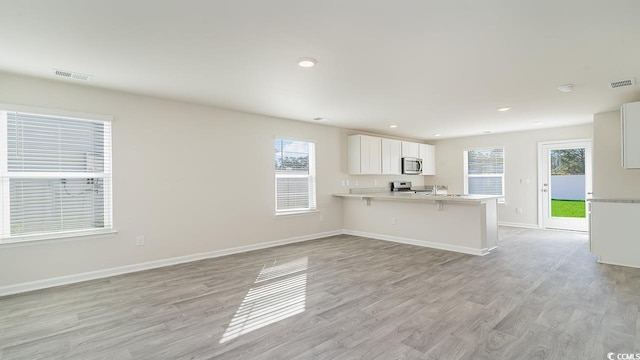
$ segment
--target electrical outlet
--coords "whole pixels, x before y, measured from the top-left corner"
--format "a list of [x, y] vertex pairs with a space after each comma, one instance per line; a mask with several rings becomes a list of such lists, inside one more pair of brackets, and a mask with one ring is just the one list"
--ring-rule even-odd
[[397, 223], [397, 219], [396, 217], [392, 217], [391, 219], [391, 223], [392, 225], [396, 225]]
[[355, 180], [355, 186], [358, 186], [358, 180]]
[[141, 235], [136, 237], [136, 245], [139, 246], [143, 246], [145, 243], [145, 237]]
[[342, 180], [341, 182], [341, 186], [345, 187], [344, 186], [346, 185], [345, 180]]
[[374, 185], [377, 185], [377, 180], [374, 179], [373, 182]]
[[324, 221], [324, 216], [322, 215], [319, 216], [319, 221], [322, 222]]
[[521, 208], [516, 208], [516, 212], [517, 214], [521, 214], [523, 213], [523, 209]]

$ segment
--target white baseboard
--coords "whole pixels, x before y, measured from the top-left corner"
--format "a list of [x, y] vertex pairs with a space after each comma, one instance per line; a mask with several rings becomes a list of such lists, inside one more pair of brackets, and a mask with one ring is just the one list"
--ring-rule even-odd
[[538, 225], [536, 224], [519, 223], [509, 222], [498, 222], [498, 226], [513, 227], [523, 228], [532, 229], [539, 229]]
[[630, 264], [619, 262], [613, 261], [603, 261], [600, 257], [598, 260], [598, 263], [602, 264], [611, 265], [628, 267], [635, 268], [640, 268], [640, 264]]
[[312, 234], [290, 238], [220, 250], [164, 259], [112, 268], [89, 272], [40, 280], [24, 283], [0, 287], [0, 296], [4, 296], [63, 285], [98, 279], [118, 275], [146, 270], [217, 257], [273, 247], [288, 244], [323, 238], [343, 234], [343, 230], [337, 230], [328, 232]]
[[333, 231], [313, 234], [232, 248], [158, 260], [89, 272], [40, 280], [24, 283], [4, 286], [0, 287], [0, 296], [4, 296], [53, 287], [109, 277], [168, 266], [251, 251], [322, 238], [344, 234], [400, 243], [481, 256], [488, 254], [488, 249], [478, 249], [442, 243], [399, 237], [344, 229]]
[[427, 241], [394, 236], [379, 234], [344, 229], [342, 234], [365, 237], [381, 240], [413, 245], [450, 251], [474, 255], [483, 256], [489, 253], [488, 249], [478, 249], [467, 247]]

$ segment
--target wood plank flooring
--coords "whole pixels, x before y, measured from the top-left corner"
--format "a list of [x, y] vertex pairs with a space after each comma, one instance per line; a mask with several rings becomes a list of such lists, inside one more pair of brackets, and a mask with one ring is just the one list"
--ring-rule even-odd
[[588, 250], [587, 235], [577, 233], [500, 228], [500, 247], [485, 258], [351, 236], [339, 236], [262, 250], [0, 298], [0, 359], [418, 359], [605, 359], [608, 352], [640, 353], [640, 269], [598, 264]]

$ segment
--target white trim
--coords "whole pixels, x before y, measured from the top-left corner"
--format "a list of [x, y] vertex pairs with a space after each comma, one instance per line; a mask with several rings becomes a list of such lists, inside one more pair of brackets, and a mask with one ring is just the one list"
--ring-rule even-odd
[[543, 197], [542, 185], [544, 182], [544, 169], [543, 158], [544, 156], [543, 151], [543, 146], [547, 144], [544, 142], [538, 142], [537, 167], [538, 176], [536, 187], [537, 195], [538, 218], [537, 220], [538, 224], [538, 228], [543, 229], [543, 214], [544, 212], [543, 207], [544, 195]]
[[347, 235], [360, 236], [380, 240], [450, 251], [479, 256], [487, 255], [491, 249], [480, 249], [414, 239], [370, 233], [343, 229], [320, 233], [306, 235], [261, 243], [214, 251], [194, 254], [117, 267], [71, 275], [46, 279], [0, 287], [0, 297], [15, 294], [58, 286], [70, 284], [152, 269], [235, 254], [289, 244], [324, 238], [343, 234]]
[[[286, 174], [278, 173], [278, 169], [274, 168], [275, 175], [274, 184], [274, 201], [275, 215], [276, 217], [285, 215], [295, 215], [303, 213], [316, 212], [317, 210], [317, 194], [316, 167], [316, 141], [307, 141], [284, 138], [285, 137], [274, 137], [274, 142], [278, 140], [283, 141], [303, 142], [308, 144], [308, 174], [304, 175], [298, 174]], [[279, 196], [278, 189], [278, 179], [307, 179], [308, 191], [308, 208], [288, 209], [278, 210], [278, 200]], [[280, 150], [284, 152], [284, 147]]]
[[533, 224], [522, 223], [508, 222], [498, 222], [498, 226], [513, 227], [523, 228], [532, 229], [540, 229], [539, 225]]
[[0, 187], [0, 238], [10, 233], [10, 205], [4, 200], [10, 198], [10, 183], [9, 178], [5, 176], [8, 172], [8, 141], [6, 141], [8, 135], [7, 122], [7, 112], [0, 109]]
[[320, 211], [316, 209], [312, 209], [310, 210], [299, 210], [295, 211], [281, 212], [274, 214], [275, 219], [276, 218], [284, 218], [292, 216], [309, 215], [317, 214], [321, 212]]
[[[544, 196], [542, 186], [545, 180], [544, 177], [545, 173], [544, 164], [546, 156], [544, 152], [544, 146], [575, 143], [589, 143], [588, 150], [590, 154], [589, 159], [585, 158], [585, 176], [586, 178], [587, 167], [590, 167], [591, 179], [584, 180], [588, 183], [591, 182], [591, 191], [593, 191], [593, 138], [585, 138], [581, 139], [573, 139], [549, 141], [538, 141], [538, 156], [537, 163], [538, 179], [537, 183], [538, 203], [538, 229], [545, 229], [544, 224]], [[585, 184], [587, 188], [589, 188], [589, 184]], [[589, 214], [587, 210], [587, 221]], [[591, 159], [590, 163], [586, 162]]]
[[164, 259], [89, 272], [52, 278], [24, 283], [0, 287], [0, 296], [4, 296], [69, 284], [119, 275], [168, 266], [234, 254], [268, 248], [282, 245], [329, 237], [343, 234], [342, 230], [332, 231], [301, 236], [267, 242], [214, 251]]
[[58, 179], [62, 178], [73, 179], [100, 178], [108, 178], [111, 176], [109, 172], [92, 173], [88, 172], [83, 173], [81, 172], [13, 172], [15, 171], [9, 172], [8, 171], [5, 173], [7, 178], [17, 178], [40, 179]]
[[77, 120], [86, 120], [112, 122], [114, 120], [113, 116], [101, 114], [89, 113], [56, 109], [35, 107], [31, 106], [20, 105], [0, 103], [0, 109], [12, 112], [18, 112], [39, 115], [48, 115], [69, 118]]
[[[463, 174], [464, 190], [464, 194], [469, 194], [468, 183], [469, 177], [501, 177], [502, 181], [501, 197], [502, 201], [498, 198], [498, 203], [506, 203], [506, 148], [503, 144], [499, 146], [490, 146], [484, 147], [468, 148], [463, 151]], [[501, 149], [503, 158], [503, 172], [500, 174], [479, 174], [469, 175], [468, 170], [468, 152], [470, 151], [489, 150], [493, 149]]]
[[584, 138], [580, 139], [573, 139], [563, 140], [545, 141], [541, 141], [537, 143], [539, 144], [550, 145], [577, 142], [591, 142], [594, 140], [591, 138]]
[[370, 238], [380, 240], [388, 241], [405, 244], [450, 251], [480, 256], [486, 255], [489, 253], [488, 249], [478, 249], [467, 247], [427, 241], [408, 238], [378, 234], [359, 231], [349, 230], [343, 230], [343, 234]]
[[[113, 119], [111, 116], [32, 107], [19, 105], [0, 104], [0, 141], [4, 142], [0, 151], [0, 203], [0, 218], [2, 222], [0, 226], [0, 246], [43, 240], [53, 240], [63, 238], [85, 236], [94, 236], [116, 232], [112, 223], [112, 209], [113, 205], [111, 189], [112, 177], [111, 173], [112, 159], [111, 123]], [[25, 114], [37, 114], [49, 117], [62, 117], [86, 124], [99, 124], [105, 128], [103, 133], [104, 145], [104, 172], [44, 172], [22, 171], [9, 171], [7, 163], [8, 154], [7, 127], [7, 114], [14, 112]], [[19, 178], [34, 179], [106, 179], [106, 190], [103, 194], [104, 201], [104, 225], [107, 229], [86, 229], [71, 231], [53, 232], [11, 236], [10, 226], [11, 222], [11, 201], [9, 191], [9, 179], [21, 179]], [[20, 122], [19, 116], [16, 120], [16, 125]]]
[[30, 235], [24, 235], [2, 238], [0, 236], [0, 249], [11, 247], [16, 247], [58, 242], [77, 240], [80, 238], [85, 238], [89, 237], [93, 238], [98, 237], [117, 234], [118, 231], [114, 228], [109, 228], [107, 229], [83, 230], [52, 233], [41, 233]]
[[611, 265], [629, 267], [634, 268], [638, 268], [640, 267], [636, 264], [637, 265], [632, 265], [616, 262], [604, 261], [599, 257], [597, 261], [598, 263], [603, 264]]

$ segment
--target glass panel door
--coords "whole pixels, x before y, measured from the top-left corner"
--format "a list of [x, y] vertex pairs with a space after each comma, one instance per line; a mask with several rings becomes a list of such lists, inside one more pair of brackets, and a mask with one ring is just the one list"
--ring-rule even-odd
[[542, 219], [543, 227], [568, 230], [588, 231], [588, 227], [586, 202], [587, 194], [591, 192], [591, 142], [573, 142], [546, 144], [542, 146], [543, 175], [542, 192]]

